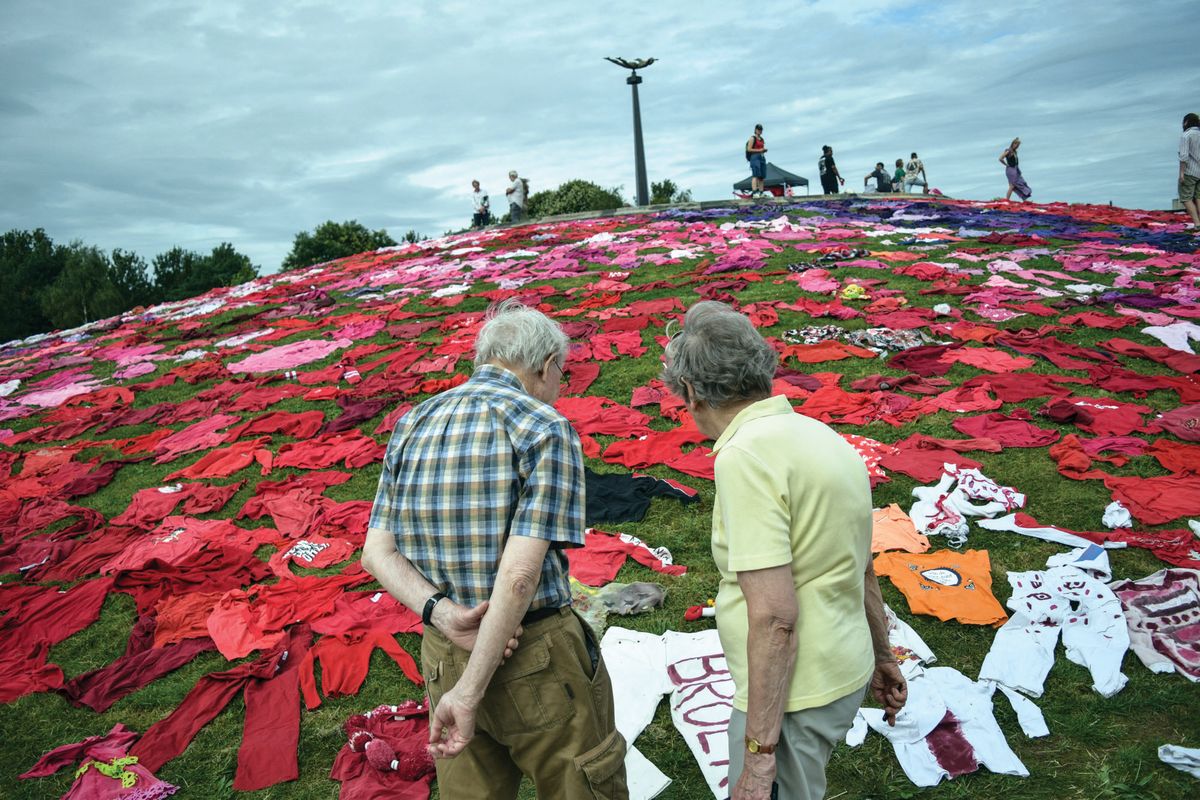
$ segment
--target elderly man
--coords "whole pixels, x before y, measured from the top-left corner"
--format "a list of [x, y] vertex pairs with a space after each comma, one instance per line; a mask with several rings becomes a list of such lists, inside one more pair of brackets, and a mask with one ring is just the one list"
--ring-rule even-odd
[[494, 310], [478, 333], [474, 374], [468, 382], [426, 401], [399, 420], [389, 444], [363, 551], [363, 566], [398, 600], [424, 615], [421, 662], [432, 708], [430, 734], [441, 795], [448, 798], [515, 798], [523, 773], [533, 781], [540, 798], [625, 798], [624, 741], [615, 728], [612, 688], [594, 635], [572, 611], [565, 549], [584, 542], [584, 475], [580, 440], [570, 425], [552, 406], [559, 394], [569, 340], [556, 322], [510, 299]]
[[510, 185], [506, 190], [510, 209], [510, 221], [517, 224], [523, 220], [527, 200], [526, 193], [526, 187], [524, 179], [520, 178], [516, 170], [511, 170], [508, 174]]
[[486, 190], [482, 189], [479, 180], [471, 180], [472, 190], [473, 213], [472, 228], [482, 228], [487, 225], [490, 217], [490, 204], [488, 195]]
[[825, 796], [825, 767], [835, 742], [845, 736], [869, 684], [891, 723], [906, 700], [906, 685], [889, 645], [881, 595], [870, 557], [872, 507], [868, 475], [860, 455], [825, 424], [796, 413], [784, 396], [770, 396], [778, 357], [745, 316], [718, 302], [700, 302], [687, 313], [682, 331], [668, 343], [662, 381], [683, 400], [700, 430], [714, 439], [716, 492], [713, 511], [712, 551], [721, 579], [716, 602], [717, 627], [735, 687], [729, 733], [731, 798], [769, 798], [775, 781], [780, 799], [803, 800]]

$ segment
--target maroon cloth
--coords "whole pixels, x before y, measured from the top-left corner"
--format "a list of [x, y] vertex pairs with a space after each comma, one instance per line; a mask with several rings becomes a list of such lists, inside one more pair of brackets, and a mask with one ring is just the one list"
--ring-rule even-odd
[[1107, 354], [1060, 341], [1053, 334], [1066, 329], [1059, 326], [1044, 326], [1036, 330], [1028, 329], [1009, 331], [996, 338], [995, 344], [1009, 347], [1029, 355], [1039, 355], [1061, 369], [1074, 370], [1085, 370], [1099, 362], [1112, 362], [1113, 358]]
[[93, 748], [104, 745], [124, 750], [138, 737], [137, 732], [128, 728], [122, 723], [117, 723], [106, 735], [89, 737], [80, 742], [62, 745], [51, 750], [41, 757], [36, 764], [17, 777], [25, 779], [50, 776], [65, 766], [72, 765], [86, 757]]
[[1011, 415], [996, 413], [957, 419], [951, 423], [956, 430], [969, 436], [995, 440], [1005, 447], [1043, 447], [1051, 444], [1059, 439], [1061, 435], [1056, 431], [1039, 427], [1030, 423], [1031, 416], [1026, 408], [1016, 408]]
[[954, 363], [947, 359], [942, 358], [946, 353], [961, 346], [957, 344], [951, 345], [934, 345], [914, 347], [897, 353], [888, 360], [888, 366], [894, 369], [908, 371], [924, 377], [943, 376], [953, 367]]
[[1115, 338], [1099, 343], [1102, 347], [1125, 356], [1133, 356], [1143, 358], [1164, 364], [1181, 373], [1188, 374], [1200, 372], [1200, 356], [1180, 351], [1164, 346], [1147, 346], [1138, 344], [1124, 338]]
[[1007, 403], [1019, 403], [1030, 399], [1048, 396], [1065, 396], [1070, 394], [1071, 390], [1063, 386], [1058, 376], [1029, 373], [1011, 373], [996, 375], [981, 375], [969, 379], [962, 384], [965, 387], [984, 386], [999, 399]]
[[260, 481], [255, 487], [255, 494], [247, 500], [238, 514], [236, 518], [247, 518], [260, 519], [268, 513], [264, 503], [273, 497], [286, 495], [295, 489], [305, 488], [316, 494], [322, 494], [328, 487], [344, 483], [353, 477], [349, 472], [332, 471], [307, 472], [289, 476], [279, 481]]
[[324, 412], [315, 410], [303, 412], [270, 412], [235, 426], [229, 430], [229, 442], [248, 436], [278, 433], [300, 439], [306, 439], [316, 434], [324, 422]]
[[239, 691], [243, 691], [246, 711], [243, 740], [240, 748], [234, 788], [240, 791], [259, 789], [298, 777], [297, 757], [300, 713], [298, 667], [311, 644], [311, 632], [306, 624], [300, 624], [290, 631], [279, 643], [260, 658], [222, 672], [211, 673], [201, 678], [176, 709], [163, 719], [151, 726], [130, 751], [147, 768], [154, 771], [183, 752], [199, 730], [219, 714]]
[[1136, 520], [1148, 525], [1163, 524], [1184, 517], [1200, 517], [1200, 474], [1183, 474], [1148, 478], [1105, 476], [1104, 483], [1113, 494], [1114, 499], [1120, 500]]
[[97, 621], [104, 600], [112, 586], [111, 579], [104, 578], [85, 582], [64, 592], [53, 586], [40, 587], [37, 593], [23, 596], [7, 606], [8, 613], [0, 619], [0, 652], [30, 650], [39, 642], [55, 645]]
[[896, 452], [885, 454], [879, 462], [879, 466], [886, 470], [906, 474], [924, 484], [933, 483], [939, 480], [943, 473], [943, 463], [952, 463], [964, 468], [981, 468], [980, 463], [955, 451], [937, 446], [922, 440], [915, 435], [895, 443]]
[[143, 569], [118, 573], [113, 580], [113, 590], [133, 596], [140, 614], [148, 613], [161, 600], [170, 595], [186, 594], [197, 591], [212, 592], [239, 588], [259, 582], [272, 575], [268, 565], [256, 557], [252, 551], [233, 548], [204, 549], [175, 567], [153, 559]]
[[1194, 442], [1200, 441], [1200, 403], [1181, 407], [1165, 413], [1152, 424], [1159, 428], [1173, 434], [1182, 440]]
[[128, 547], [130, 543], [141, 538], [145, 533], [137, 529], [125, 527], [108, 527], [91, 533], [79, 541], [69, 554], [59, 562], [36, 567], [28, 571], [28, 578], [43, 581], [73, 581], [90, 574], [98, 573], [102, 566]]
[[186, 640], [160, 648], [146, 647], [133, 653], [127, 653], [105, 667], [81, 674], [67, 682], [60, 691], [74, 706], [88, 706], [101, 714], [123, 697], [193, 660], [197, 654], [214, 649], [212, 640], [206, 637]]
[[356, 750], [348, 743], [342, 747], [336, 757], [330, 773], [331, 778], [342, 782], [338, 800], [427, 800], [434, 774], [427, 752], [429, 733], [426, 710], [423, 706], [396, 709], [403, 713], [390, 713], [381, 707], [368, 715], [356, 715], [347, 721], [347, 727], [357, 731], [367, 731], [373, 738], [385, 741], [406, 768], [395, 770], [380, 770], [370, 763], [362, 747]]
[[35, 642], [32, 647], [21, 649], [0, 649], [0, 703], [8, 703], [30, 693], [54, 690], [63, 685], [64, 675], [59, 665], [47, 662], [50, 645], [45, 642]]

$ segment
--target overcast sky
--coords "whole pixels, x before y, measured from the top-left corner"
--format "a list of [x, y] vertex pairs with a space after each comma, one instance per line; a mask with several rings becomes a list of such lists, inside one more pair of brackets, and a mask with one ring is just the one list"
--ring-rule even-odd
[[1012, 0], [1003, 3], [866, 0], [722, 2], [300, 2], [7, 0], [0, 38], [0, 230], [44, 228], [53, 239], [132, 249], [148, 259], [175, 245], [202, 251], [227, 240], [267, 272], [276, 271], [295, 234], [329, 220], [355, 220], [398, 237], [411, 228], [432, 236], [470, 221], [469, 181], [477, 176], [501, 208], [506, 171], [515, 167], [538, 191], [575, 177], [634, 192], [630, 95], [623, 73], [603, 56], [656, 57], [640, 89], [649, 179], [671, 178], [700, 199], [723, 199], [748, 171], [741, 149], [755, 122], [764, 124], [769, 160], [818, 184], [815, 165], [822, 144], [831, 144], [850, 188], [874, 166], [919, 151], [932, 184], [951, 196], [991, 200], [1007, 188], [997, 155], [1014, 135], [1022, 137], [1021, 166], [1037, 200], [1108, 202], [1139, 208], [1168, 208], [1174, 193], [1182, 114], [1200, 108], [1200, 5], [1194, 0]]

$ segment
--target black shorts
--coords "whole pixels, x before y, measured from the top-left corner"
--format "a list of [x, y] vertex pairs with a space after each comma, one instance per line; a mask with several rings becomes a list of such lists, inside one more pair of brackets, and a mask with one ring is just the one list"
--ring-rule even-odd
[[821, 177], [821, 182], [824, 194], [834, 194], [838, 193], [838, 182], [836, 176], [827, 175]]

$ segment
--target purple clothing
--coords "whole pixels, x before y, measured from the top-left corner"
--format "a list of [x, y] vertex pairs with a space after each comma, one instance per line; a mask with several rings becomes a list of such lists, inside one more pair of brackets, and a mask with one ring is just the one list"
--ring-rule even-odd
[[1030, 197], [1032, 193], [1030, 188], [1022, 176], [1019, 166], [1006, 166], [1005, 170], [1007, 178], [1009, 184], [1022, 200], [1026, 200]]

